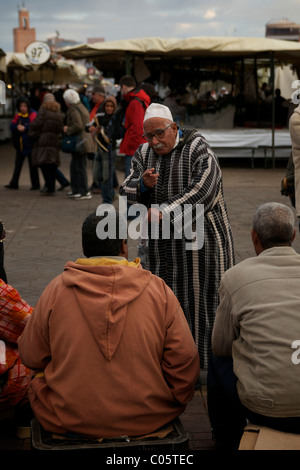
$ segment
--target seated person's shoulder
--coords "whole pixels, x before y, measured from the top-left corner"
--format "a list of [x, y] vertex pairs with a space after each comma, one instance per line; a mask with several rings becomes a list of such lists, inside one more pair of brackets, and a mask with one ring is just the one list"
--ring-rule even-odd
[[224, 273], [222, 277], [222, 281], [232, 285], [233, 287], [237, 287], [242, 285], [245, 283], [249, 282], [249, 277], [254, 276], [257, 271], [257, 256], [253, 257], [250, 257], [238, 263], [230, 268]]

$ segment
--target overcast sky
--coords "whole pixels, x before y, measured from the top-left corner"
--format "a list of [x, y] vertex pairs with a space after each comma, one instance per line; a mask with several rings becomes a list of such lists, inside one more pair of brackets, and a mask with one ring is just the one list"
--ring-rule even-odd
[[74, 40], [85, 43], [87, 38], [102, 37], [107, 41], [144, 37], [179, 38], [184, 38], [196, 36], [218, 36], [265, 37], [265, 25], [270, 21], [285, 18], [300, 24], [300, 0], [215, 0], [211, 1], [197, 0], [55, 0], [48, 1], [36, 0], [0, 0], [1, 11], [0, 16], [0, 48], [7, 52], [13, 52], [13, 28], [18, 26], [18, 7], [22, 7], [23, 2], [30, 13], [30, 27], [36, 29], [36, 39], [44, 41], [58, 32], [61, 38]]

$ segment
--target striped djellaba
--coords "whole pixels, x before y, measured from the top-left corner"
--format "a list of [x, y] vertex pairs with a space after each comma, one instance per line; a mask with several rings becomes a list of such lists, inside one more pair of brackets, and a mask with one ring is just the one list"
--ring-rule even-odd
[[[203, 136], [196, 130], [182, 130], [179, 140], [170, 154], [162, 156], [155, 154], [148, 144], [141, 144], [132, 159], [131, 173], [121, 185], [120, 194], [127, 197], [129, 204], [141, 203], [148, 207], [155, 204], [166, 204], [167, 208], [162, 208], [163, 217], [168, 215], [171, 222], [170, 237], [151, 235], [149, 227], [147, 240], [142, 240], [140, 244], [141, 259], [144, 267], [163, 279], [176, 295], [180, 303], [199, 351], [201, 369], [207, 369], [211, 351], [211, 337], [216, 311], [219, 301], [218, 290], [222, 274], [234, 264], [234, 253], [232, 233], [223, 194], [222, 174], [217, 158]], [[178, 223], [185, 224], [184, 207], [191, 207], [193, 227], [196, 228], [196, 207], [200, 203], [204, 209], [204, 242], [202, 248], [188, 251], [186, 243], [191, 241], [182, 236], [179, 240], [175, 234]], [[154, 189], [141, 190], [141, 178], [146, 169], [155, 168], [155, 173], [159, 173], [157, 184]], [[176, 207], [182, 210], [173, 211]]]

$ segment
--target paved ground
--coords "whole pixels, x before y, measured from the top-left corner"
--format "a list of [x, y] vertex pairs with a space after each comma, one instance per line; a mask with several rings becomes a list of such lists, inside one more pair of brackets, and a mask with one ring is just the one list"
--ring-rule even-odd
[[[38, 191], [30, 191], [30, 187], [27, 162], [25, 161], [21, 176], [19, 190], [9, 190], [4, 188], [5, 184], [9, 183], [14, 164], [14, 151], [10, 143], [0, 143], [0, 217], [6, 226], [7, 236], [5, 243], [5, 266], [9, 283], [15, 287], [26, 301], [33, 306], [41, 293], [51, 279], [61, 273], [66, 261], [75, 260], [82, 255], [81, 246], [81, 224], [85, 217], [101, 203], [101, 195], [96, 195], [90, 200], [75, 201], [67, 198], [66, 192], [58, 192], [52, 197], [45, 197]], [[237, 262], [254, 255], [250, 237], [250, 228], [253, 215], [257, 206], [268, 201], [277, 201], [289, 205], [289, 198], [280, 195], [280, 182], [284, 174], [286, 161], [279, 161], [274, 169], [264, 167], [262, 160], [256, 160], [254, 170], [250, 165], [250, 159], [241, 160], [233, 159], [231, 160], [221, 160], [223, 175], [225, 196], [234, 237], [236, 257]], [[196, 449], [210, 450], [214, 448], [206, 406], [206, 388], [204, 383], [182, 416], [182, 420], [190, 438], [190, 449]], [[21, 448], [22, 443], [3, 437], [0, 443], [0, 450]], [[69, 156], [62, 154], [61, 170], [69, 177]], [[136, 257], [136, 241], [129, 241], [129, 259]], [[300, 238], [298, 230], [294, 248], [300, 252]], [[88, 162], [88, 174], [91, 183], [91, 162]], [[118, 172], [119, 181], [122, 181], [122, 172]]]

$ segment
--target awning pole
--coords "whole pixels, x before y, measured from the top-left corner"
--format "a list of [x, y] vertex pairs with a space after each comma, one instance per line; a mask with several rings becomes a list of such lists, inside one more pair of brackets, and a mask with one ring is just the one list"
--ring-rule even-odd
[[272, 101], [272, 164], [273, 170], [275, 167], [275, 97], [274, 82], [275, 84], [274, 75], [274, 52], [271, 52], [270, 60], [271, 78]]
[[126, 52], [125, 57], [125, 74], [127, 75], [131, 75], [131, 58], [132, 54], [130, 52]]

